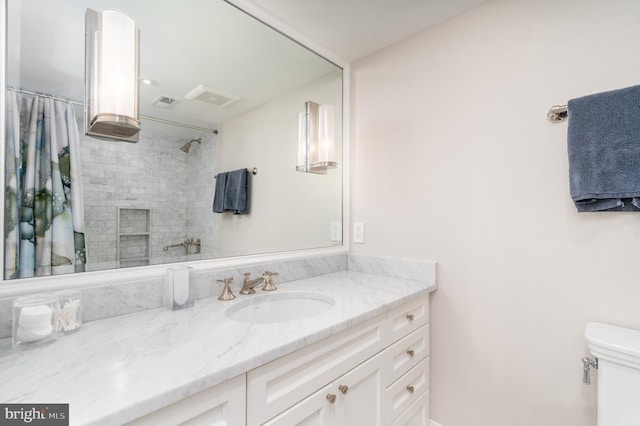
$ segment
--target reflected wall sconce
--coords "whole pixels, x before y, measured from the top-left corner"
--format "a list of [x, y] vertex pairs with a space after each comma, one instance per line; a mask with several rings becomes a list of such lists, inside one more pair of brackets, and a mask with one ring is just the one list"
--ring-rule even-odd
[[308, 100], [305, 104], [305, 112], [299, 114], [298, 121], [298, 152], [297, 171], [321, 174], [326, 174], [328, 169], [337, 168], [337, 163], [335, 157], [334, 124], [334, 108], [330, 105], [322, 105]]
[[87, 9], [85, 23], [85, 133], [92, 136], [138, 143], [140, 127], [138, 112], [138, 88], [139, 58], [138, 54], [139, 34], [134, 21], [123, 13], [112, 10], [98, 11]]

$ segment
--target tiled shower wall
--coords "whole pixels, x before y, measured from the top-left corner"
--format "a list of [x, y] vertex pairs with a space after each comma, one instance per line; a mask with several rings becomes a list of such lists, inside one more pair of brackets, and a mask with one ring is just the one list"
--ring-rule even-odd
[[[202, 135], [202, 145], [192, 144], [190, 155], [179, 150], [190, 138], [170, 136], [161, 133], [143, 132], [138, 143], [133, 143], [104, 140], [85, 136], [81, 137], [81, 148], [84, 202], [85, 235], [87, 247], [88, 270], [112, 269], [116, 267], [117, 221], [117, 208], [151, 209], [150, 249], [151, 264], [197, 259], [193, 256], [186, 257], [184, 247], [177, 247], [164, 251], [163, 246], [179, 243], [188, 238], [208, 240], [196, 227], [186, 228], [189, 221], [187, 217], [187, 187], [198, 180], [193, 174], [215, 174], [214, 135]], [[212, 203], [213, 189], [209, 179], [210, 191], [202, 197]], [[196, 171], [190, 172], [192, 166], [188, 163], [198, 156]], [[197, 153], [200, 147], [207, 147], [203, 152]]]
[[[198, 258], [209, 259], [217, 257], [216, 248], [216, 227], [219, 222], [220, 214], [213, 213], [212, 208], [215, 184], [215, 177], [218, 171], [217, 150], [217, 136], [209, 135], [208, 138], [203, 138], [202, 144], [192, 143], [188, 159], [186, 190], [187, 204], [187, 220], [186, 227], [188, 238], [201, 239], [201, 253]], [[196, 260], [198, 256], [190, 256], [189, 260]]]

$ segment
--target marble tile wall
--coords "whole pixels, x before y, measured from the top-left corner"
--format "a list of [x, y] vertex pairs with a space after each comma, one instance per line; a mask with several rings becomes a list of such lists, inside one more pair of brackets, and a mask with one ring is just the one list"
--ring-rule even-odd
[[[199, 258], [204, 259], [209, 259], [217, 257], [216, 249], [217, 231], [216, 227], [220, 220], [220, 215], [212, 212], [215, 183], [215, 176], [218, 172], [217, 151], [217, 136], [213, 135], [203, 139], [201, 143], [193, 143], [188, 155], [187, 180], [186, 188], [187, 206], [186, 238], [201, 239], [201, 251]], [[199, 256], [190, 256], [196, 258]]]
[[[116, 268], [117, 222], [117, 208], [147, 209], [151, 210], [150, 251], [151, 264], [166, 263], [188, 260], [183, 247], [177, 247], [164, 251], [163, 246], [179, 243], [188, 238], [202, 238], [195, 235], [188, 235], [188, 201], [194, 202], [194, 195], [188, 196], [187, 189], [192, 186], [198, 177], [193, 177], [192, 173], [215, 173], [213, 134], [202, 136], [202, 147], [207, 146], [206, 156], [193, 152], [201, 148], [198, 144], [192, 144], [192, 154], [187, 154], [179, 149], [188, 140], [183, 137], [151, 132], [141, 134], [139, 143], [116, 142], [83, 136], [81, 142], [85, 226], [88, 262], [88, 267], [90, 271]], [[213, 195], [212, 182], [203, 182], [210, 187], [210, 191], [199, 191], [203, 204], [211, 204]], [[195, 164], [196, 172], [190, 171], [189, 161], [193, 161], [191, 157], [199, 159], [200, 164]], [[199, 170], [203, 165], [207, 166], [206, 171]]]

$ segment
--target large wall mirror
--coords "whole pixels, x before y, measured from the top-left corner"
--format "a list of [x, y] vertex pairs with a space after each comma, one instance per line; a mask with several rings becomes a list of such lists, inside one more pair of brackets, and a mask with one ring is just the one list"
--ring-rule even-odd
[[[151, 1], [99, 0], [7, 0], [7, 102], [28, 103], [35, 95], [70, 101], [79, 131], [79, 183], [74, 187], [81, 188], [86, 263], [78, 270], [99, 271], [342, 245], [343, 179], [342, 119], [343, 107], [343, 77], [341, 68], [222, 0]], [[84, 136], [85, 11], [89, 8], [99, 11], [115, 9], [132, 18], [139, 30], [139, 107], [141, 130], [137, 144]], [[304, 113], [306, 101], [332, 106], [335, 119], [333, 129], [337, 167], [324, 174], [297, 172], [300, 113]], [[250, 214], [214, 213], [212, 207], [217, 174], [243, 168], [257, 172], [250, 175]], [[25, 130], [24, 109], [6, 107], [6, 126], [15, 125]], [[7, 242], [7, 233], [23, 219], [5, 211], [5, 255], [15, 255]], [[49, 275], [45, 269], [21, 275], [17, 268], [9, 270], [5, 258], [5, 279]]]

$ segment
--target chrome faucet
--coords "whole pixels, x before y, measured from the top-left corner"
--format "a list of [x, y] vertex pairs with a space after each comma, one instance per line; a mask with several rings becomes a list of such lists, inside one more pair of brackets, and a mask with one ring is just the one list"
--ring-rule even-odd
[[244, 279], [242, 288], [240, 294], [246, 295], [255, 293], [254, 289], [259, 283], [264, 282], [263, 291], [270, 291], [277, 290], [277, 287], [273, 284], [273, 280], [272, 276], [279, 274], [277, 272], [265, 271], [261, 277], [253, 279], [250, 278], [250, 273], [244, 273], [245, 278]]
[[254, 287], [260, 283], [265, 281], [264, 275], [258, 278], [250, 279], [250, 273], [244, 273], [244, 279], [242, 287], [240, 294], [247, 295], [255, 293]]

